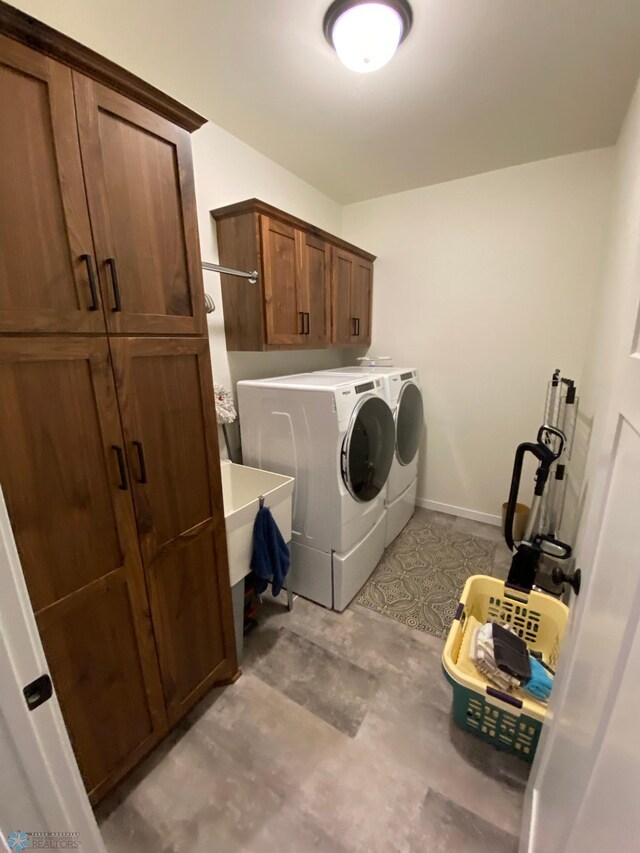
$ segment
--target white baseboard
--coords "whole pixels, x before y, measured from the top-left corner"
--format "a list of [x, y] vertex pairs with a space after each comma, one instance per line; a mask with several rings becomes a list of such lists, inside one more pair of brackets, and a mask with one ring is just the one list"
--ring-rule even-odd
[[417, 497], [416, 502], [417, 506], [434, 511], [470, 519], [475, 521], [500, 527], [502, 523], [501, 517], [497, 515], [493, 515], [470, 509], [455, 506], [423, 498]]

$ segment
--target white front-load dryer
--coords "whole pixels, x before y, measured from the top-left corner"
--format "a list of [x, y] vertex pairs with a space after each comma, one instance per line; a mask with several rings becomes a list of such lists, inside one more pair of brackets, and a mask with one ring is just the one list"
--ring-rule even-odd
[[387, 509], [386, 544], [390, 544], [404, 528], [414, 511], [417, 487], [419, 452], [424, 426], [424, 407], [417, 369], [413, 368], [362, 365], [319, 371], [322, 375], [353, 376], [364, 376], [384, 379], [387, 400], [394, 414], [395, 432], [395, 451], [386, 491], [385, 504]]
[[295, 478], [293, 504], [291, 585], [295, 591], [322, 604], [342, 610], [359, 590], [377, 564], [385, 545], [385, 501], [387, 482], [396, 450], [395, 424], [382, 377], [311, 374], [238, 382], [238, 399], [244, 464], [287, 474]]

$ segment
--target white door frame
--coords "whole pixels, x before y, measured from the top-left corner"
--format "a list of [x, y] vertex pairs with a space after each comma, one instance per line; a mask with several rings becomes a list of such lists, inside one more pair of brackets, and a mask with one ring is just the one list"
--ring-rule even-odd
[[3, 839], [11, 832], [74, 832], [79, 834], [80, 849], [86, 853], [106, 853], [79, 771], [55, 693], [48, 701], [29, 712], [21, 689], [39, 676], [49, 672], [29, 597], [3, 495], [0, 489], [0, 685], [0, 754], [8, 756], [14, 779], [8, 780], [0, 798], [0, 835], [3, 849], [8, 849]]
[[[573, 609], [574, 621], [561, 657], [561, 662], [549, 709], [550, 719], [543, 731], [527, 789], [520, 846], [520, 853], [541, 849], [537, 829], [542, 818], [539, 813], [538, 800], [557, 759], [555, 755], [561, 727], [567, 725], [566, 704], [571, 690], [576, 695], [575, 677], [578, 667], [584, 667], [584, 632], [601, 609], [595, 577], [588, 576], [603, 570], [598, 560], [600, 535], [605, 520], [616, 452], [620, 441], [623, 419], [617, 416], [616, 406], [612, 406], [606, 415], [605, 435], [598, 449], [601, 467], [596, 478], [596, 485], [583, 530], [582, 542], [578, 554], [588, 573], [582, 600]], [[620, 608], [622, 613], [630, 612], [619, 642], [611, 651], [609, 673], [603, 676], [605, 683], [610, 674], [610, 683], [602, 700], [596, 728], [591, 743], [583, 749], [584, 754], [581, 769], [588, 772], [576, 774], [572, 791], [567, 793], [567, 819], [562, 836], [558, 841], [558, 852], [574, 847], [574, 834], [577, 823], [588, 808], [588, 794], [593, 784], [598, 763], [603, 756], [603, 745], [619, 700], [620, 691], [624, 686], [625, 670], [629, 667], [633, 645], [638, 632], [640, 597], [640, 571], [627, 582], [630, 593], [627, 605]], [[616, 397], [629, 400], [627, 425], [638, 434], [640, 389], [640, 361], [628, 373], [627, 380], [634, 379], [635, 390], [632, 394], [628, 382], [621, 382]], [[634, 843], [637, 822], [628, 826], [630, 846]], [[637, 539], [636, 530], [628, 529], [629, 542]], [[607, 796], [601, 789], [592, 796]]]
[[[550, 702], [547, 722], [543, 728], [529, 780], [524, 806], [522, 830], [519, 849], [521, 853], [528, 853], [532, 848], [537, 818], [536, 805], [540, 782], [544, 777], [554, 746], [557, 719], [560, 715], [577, 659], [576, 649], [579, 642], [583, 615], [589, 609], [591, 588], [588, 575], [591, 568], [583, 562], [583, 554], [594, 554], [602, 524], [610, 474], [609, 468], [605, 464], [597, 476], [589, 508], [581, 523], [580, 541], [576, 550], [576, 564], [586, 568], [587, 575], [583, 570], [582, 596], [579, 603], [573, 598], [562, 657], [563, 663], [557, 674]], [[601, 443], [610, 450], [603, 454], [608, 461], [613, 451], [615, 437], [612, 433]]]

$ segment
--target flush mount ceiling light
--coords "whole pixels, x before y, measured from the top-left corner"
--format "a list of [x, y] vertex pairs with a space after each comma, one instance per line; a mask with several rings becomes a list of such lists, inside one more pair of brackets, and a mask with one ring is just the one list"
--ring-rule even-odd
[[351, 70], [363, 73], [374, 71], [387, 64], [410, 30], [412, 22], [412, 10], [407, 0], [380, 0], [380, 2], [368, 2], [368, 0], [335, 0], [327, 11], [324, 20], [324, 33], [328, 41], [336, 51], [343, 64]]

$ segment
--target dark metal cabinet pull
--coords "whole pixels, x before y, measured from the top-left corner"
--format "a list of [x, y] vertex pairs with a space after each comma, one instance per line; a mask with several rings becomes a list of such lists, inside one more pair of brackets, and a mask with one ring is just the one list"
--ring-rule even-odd
[[99, 301], [95, 270], [92, 256], [89, 254], [83, 254], [79, 257], [86, 263], [88, 279], [92, 302], [88, 310], [93, 311], [99, 310], [100, 305]]
[[133, 444], [137, 451], [138, 457], [140, 475], [138, 481], [141, 484], [147, 484], [147, 473], [142, 442], [138, 441], [132, 441]]
[[305, 333], [305, 312], [300, 311], [299, 313], [300, 321], [300, 329], [299, 334], [304, 335]]
[[112, 448], [116, 453], [118, 464], [120, 479], [119, 489], [124, 490], [128, 490], [128, 484], [126, 471], [126, 467], [123, 449], [117, 445], [112, 445]]
[[310, 316], [309, 312], [304, 312], [304, 321], [303, 332], [306, 336], [310, 334]]
[[116, 262], [115, 258], [112, 257], [105, 260], [110, 269], [114, 301], [114, 306], [112, 310], [115, 312], [120, 312], [122, 308], [120, 288]]
[[355, 329], [355, 335], [358, 336], [360, 335], [360, 318], [356, 316], [355, 321], [356, 324]]

